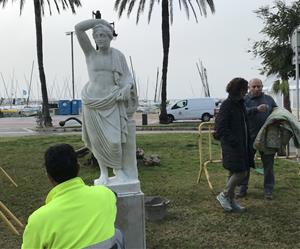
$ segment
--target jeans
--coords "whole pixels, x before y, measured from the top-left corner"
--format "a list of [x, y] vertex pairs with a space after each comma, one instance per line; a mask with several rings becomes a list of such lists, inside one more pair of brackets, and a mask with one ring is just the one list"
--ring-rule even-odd
[[234, 199], [235, 194], [235, 190], [236, 186], [238, 186], [246, 177], [248, 173], [248, 171], [244, 171], [244, 172], [235, 173], [231, 172], [229, 174], [226, 185], [223, 191], [224, 196], [232, 200], [233, 199]]
[[[274, 154], [264, 154], [264, 153], [260, 151], [261, 160], [263, 164], [264, 174], [264, 191], [270, 193], [272, 193], [274, 188], [275, 183], [274, 168], [273, 170], [274, 162]], [[248, 170], [247, 175], [240, 184], [240, 193], [244, 193], [247, 192], [250, 175], [250, 170], [249, 172]], [[255, 155], [255, 154], [256, 153], [252, 154]]]

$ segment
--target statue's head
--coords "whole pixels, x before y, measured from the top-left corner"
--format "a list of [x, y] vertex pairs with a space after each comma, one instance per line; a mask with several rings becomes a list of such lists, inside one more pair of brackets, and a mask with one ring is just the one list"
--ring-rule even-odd
[[94, 27], [93, 30], [93, 37], [97, 45], [100, 49], [106, 49], [110, 47], [110, 43], [113, 37], [114, 31], [112, 26], [107, 22], [103, 20], [102, 21], [102, 22]]

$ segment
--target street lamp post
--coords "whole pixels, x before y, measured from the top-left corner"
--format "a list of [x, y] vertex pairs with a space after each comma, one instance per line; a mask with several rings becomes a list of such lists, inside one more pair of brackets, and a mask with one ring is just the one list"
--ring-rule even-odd
[[71, 37], [71, 63], [72, 79], [72, 97], [73, 101], [75, 99], [75, 95], [74, 80], [74, 58], [73, 47], [73, 43], [74, 31], [73, 31], [66, 32], [66, 35], [70, 35]]
[[[297, 117], [297, 121], [299, 121], [299, 65], [300, 59], [299, 55], [300, 49], [300, 26], [298, 26], [293, 32], [291, 41], [294, 54], [295, 54], [292, 60], [292, 63], [295, 64], [296, 82], [296, 93]], [[296, 153], [297, 156], [299, 156], [300, 152], [299, 148]], [[298, 163], [300, 161], [299, 157], [298, 159]]]

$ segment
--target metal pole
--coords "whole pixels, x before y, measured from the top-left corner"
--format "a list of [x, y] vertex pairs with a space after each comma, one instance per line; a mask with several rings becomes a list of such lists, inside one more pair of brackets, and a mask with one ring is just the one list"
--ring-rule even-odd
[[[296, 106], [297, 117], [298, 122], [299, 120], [299, 70], [298, 57], [299, 59], [298, 51], [299, 53], [298, 43], [300, 43], [298, 35], [298, 31], [300, 32], [299, 28], [297, 27], [294, 32], [295, 32], [294, 34], [295, 50], [294, 48], [295, 56], [295, 64], [296, 82], [296, 102], [297, 108]], [[296, 156], [299, 156], [299, 149], [296, 149]], [[298, 158], [298, 163], [300, 159], [300, 158]]]
[[74, 84], [75, 86], [74, 81], [74, 54], [73, 49], [74, 51], [73, 47], [74, 47], [73, 43], [74, 31], [73, 31], [66, 32], [66, 35], [70, 35], [71, 37], [71, 73], [72, 89], [72, 99], [75, 99], [75, 89]]
[[296, 38], [295, 55], [295, 60], [296, 82], [296, 97], [297, 113], [297, 119], [299, 122], [299, 70], [298, 57], [299, 59], [298, 52], [299, 52], [298, 49], [298, 43], [300, 43], [298, 35], [298, 27], [296, 30]]
[[73, 45], [73, 33], [74, 33], [72, 30], [71, 35], [71, 51], [72, 67], [72, 98], [74, 101], [75, 97], [75, 93], [74, 82], [74, 60]]

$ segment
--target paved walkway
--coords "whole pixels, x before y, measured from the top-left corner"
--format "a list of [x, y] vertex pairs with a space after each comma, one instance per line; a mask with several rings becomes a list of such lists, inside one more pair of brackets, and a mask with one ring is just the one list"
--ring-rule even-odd
[[[63, 121], [70, 117], [75, 117], [80, 120], [82, 119], [80, 115], [75, 116], [65, 115], [55, 115], [51, 117], [54, 129], [58, 128], [56, 131], [42, 132], [38, 132], [36, 129], [37, 125], [36, 121], [36, 117], [10, 117], [0, 118], [0, 137], [17, 136], [23, 136], [36, 135], [53, 133], [58, 134], [64, 133], [59, 124], [60, 121]], [[158, 114], [148, 114], [148, 124], [158, 124]], [[78, 126], [78, 134], [80, 131], [80, 126], [78, 122], [74, 120], [69, 120], [65, 126], [74, 127]], [[142, 125], [142, 113], [136, 113], [134, 117], [137, 125]], [[160, 131], [150, 131], [152, 133], [156, 133]]]

